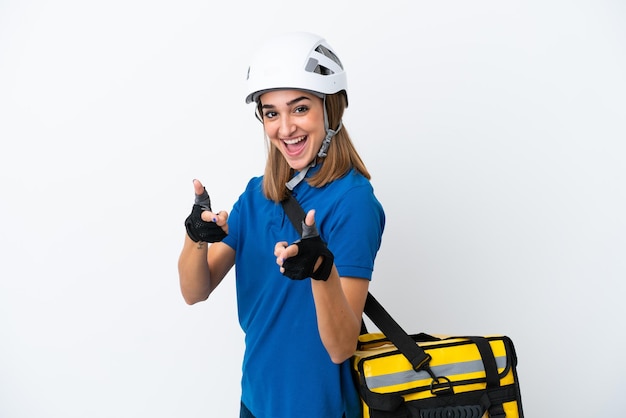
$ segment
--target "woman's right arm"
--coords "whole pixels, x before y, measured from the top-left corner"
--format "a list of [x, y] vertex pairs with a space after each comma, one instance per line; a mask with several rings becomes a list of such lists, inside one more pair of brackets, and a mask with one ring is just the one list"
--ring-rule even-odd
[[179, 278], [182, 295], [187, 304], [191, 305], [207, 299], [211, 293], [228, 273], [234, 264], [235, 260], [235, 251], [229, 246], [221, 242], [216, 242], [211, 244], [194, 242], [186, 235], [182, 251], [179, 258], [178, 264]]
[[[210, 198], [200, 180], [194, 179], [195, 203], [191, 214], [185, 221], [187, 232], [178, 264], [180, 286], [184, 300], [190, 305], [207, 299], [211, 293], [235, 264], [235, 250], [220, 241], [228, 232], [228, 214], [225, 210], [217, 213], [211, 212]], [[195, 237], [195, 241], [189, 237]]]

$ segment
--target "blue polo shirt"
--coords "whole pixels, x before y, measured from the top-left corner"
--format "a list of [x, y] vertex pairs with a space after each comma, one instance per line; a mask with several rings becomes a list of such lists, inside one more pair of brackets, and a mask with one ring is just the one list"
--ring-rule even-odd
[[[236, 251], [236, 281], [239, 322], [245, 334], [246, 347], [242, 367], [242, 401], [257, 418], [340, 418], [345, 413], [346, 418], [359, 417], [360, 410], [359, 397], [353, 382], [350, 359], [339, 365], [332, 363], [319, 335], [310, 279], [299, 281], [292, 280], [281, 274], [273, 253], [275, 244], [280, 241], [294, 242], [299, 236], [280, 204], [266, 199], [262, 191], [262, 176], [251, 179], [246, 189], [235, 204], [229, 216], [229, 234], [223, 241]], [[316, 209], [316, 222], [319, 233], [335, 256], [335, 263], [340, 276], [361, 278], [371, 280], [375, 257], [380, 246], [385, 220], [383, 208], [374, 195], [372, 186], [366, 178], [353, 170], [343, 177], [321, 188], [313, 188], [303, 181], [294, 188], [294, 195], [306, 212], [311, 209]]]

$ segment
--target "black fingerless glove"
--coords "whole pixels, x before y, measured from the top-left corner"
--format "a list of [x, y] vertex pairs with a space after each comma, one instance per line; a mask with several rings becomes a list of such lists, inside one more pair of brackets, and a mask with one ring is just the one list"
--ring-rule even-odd
[[[303, 221], [303, 231], [302, 238], [292, 244], [298, 246], [298, 255], [288, 258], [283, 263], [284, 275], [295, 280], [302, 280], [309, 277], [315, 280], [319, 280], [326, 281], [330, 275], [334, 261], [334, 256], [317, 232], [315, 225], [307, 226]], [[321, 263], [317, 270], [313, 270], [319, 257], [323, 258]]]
[[210, 199], [208, 194], [205, 189], [201, 195], [196, 195], [191, 214], [185, 219], [185, 225], [188, 236], [195, 242], [206, 242], [211, 243], [220, 241], [227, 235], [221, 227], [214, 222], [206, 222], [201, 217], [202, 212], [206, 210], [211, 211]]

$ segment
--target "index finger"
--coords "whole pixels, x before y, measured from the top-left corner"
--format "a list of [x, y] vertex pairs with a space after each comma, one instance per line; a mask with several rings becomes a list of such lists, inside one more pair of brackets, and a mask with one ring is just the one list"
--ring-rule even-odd
[[228, 217], [228, 212], [222, 211], [216, 213], [208, 210], [204, 210], [201, 214], [201, 219], [206, 222], [214, 222], [219, 226], [223, 226], [227, 223]]
[[288, 258], [296, 256], [298, 253], [299, 249], [297, 245], [292, 244], [288, 246], [283, 248], [282, 250], [276, 249], [276, 253], [277, 259], [283, 260], [283, 261]]

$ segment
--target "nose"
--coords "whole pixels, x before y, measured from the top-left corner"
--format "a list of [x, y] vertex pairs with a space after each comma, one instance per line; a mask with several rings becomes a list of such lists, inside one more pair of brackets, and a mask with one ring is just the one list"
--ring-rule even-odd
[[282, 137], [289, 137], [296, 129], [295, 123], [289, 115], [281, 115], [280, 121], [279, 124], [279, 136]]

